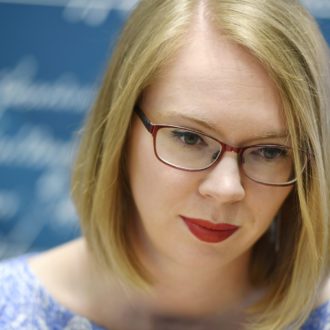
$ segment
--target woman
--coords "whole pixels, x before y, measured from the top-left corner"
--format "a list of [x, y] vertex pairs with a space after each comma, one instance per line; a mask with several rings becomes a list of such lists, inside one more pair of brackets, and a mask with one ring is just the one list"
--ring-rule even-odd
[[[99, 329], [216, 329], [323, 329], [330, 320], [330, 291], [327, 285], [329, 269], [329, 177], [325, 173], [330, 170], [327, 142], [330, 138], [328, 102], [328, 56], [326, 46], [314, 21], [295, 0], [207, 0], [203, 1], [143, 0], [129, 18], [111, 62], [98, 98], [84, 131], [73, 177], [73, 198], [81, 221], [84, 238], [40, 255], [7, 262], [2, 265], [1, 288], [3, 300], [0, 310], [4, 310], [4, 327], [15, 324], [38, 328]], [[13, 295], [20, 298], [21, 306], [11, 302]], [[30, 289], [28, 304], [21, 292]]]

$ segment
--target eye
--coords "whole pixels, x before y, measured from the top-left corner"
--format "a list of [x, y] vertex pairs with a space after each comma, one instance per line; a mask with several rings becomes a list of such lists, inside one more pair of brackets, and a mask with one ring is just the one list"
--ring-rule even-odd
[[172, 135], [177, 138], [183, 143], [190, 146], [206, 144], [203, 138], [198, 134], [190, 131], [180, 130], [174, 130], [173, 132], [172, 130]]
[[288, 149], [284, 147], [278, 146], [261, 146], [252, 148], [251, 149], [249, 153], [254, 156], [257, 157], [261, 158], [268, 161], [277, 160], [285, 158], [288, 156]]

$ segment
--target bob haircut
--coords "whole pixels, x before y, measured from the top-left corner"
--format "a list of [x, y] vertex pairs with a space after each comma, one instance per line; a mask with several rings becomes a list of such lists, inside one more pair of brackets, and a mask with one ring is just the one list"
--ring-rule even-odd
[[131, 215], [135, 205], [130, 192], [126, 166], [126, 152], [134, 106], [146, 87], [150, 85], [162, 69], [185, 43], [185, 36], [192, 25], [197, 12], [203, 9], [206, 19], [223, 35], [255, 56], [275, 83], [281, 96], [283, 112], [292, 142], [297, 173], [302, 166], [300, 157], [302, 150], [308, 154], [308, 164], [280, 211], [281, 222], [285, 221], [285, 229], [278, 231], [280, 247], [277, 253], [267, 231], [254, 247], [250, 271], [252, 284], [260, 288], [267, 288], [267, 295], [249, 310], [250, 320], [247, 326], [256, 329], [280, 329], [290, 326], [295, 329], [301, 326], [315, 304], [319, 289], [329, 274], [329, 195], [330, 177], [329, 144], [330, 138], [328, 49], [315, 21], [296, 0], [141, 0], [129, 18], [115, 50], [98, 97], [85, 127], [73, 174], [72, 189], [73, 197], [88, 245], [98, 263], [108, 271], [115, 272], [125, 283], [146, 289], [153, 281], [139, 261], [134, 251], [131, 237], [133, 225]]

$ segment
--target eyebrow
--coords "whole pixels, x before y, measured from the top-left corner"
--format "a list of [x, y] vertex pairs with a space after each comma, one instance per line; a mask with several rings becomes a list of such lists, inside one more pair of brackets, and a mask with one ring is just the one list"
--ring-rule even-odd
[[[272, 130], [264, 132], [260, 135], [257, 135], [252, 137], [245, 140], [244, 139], [244, 144], [248, 144], [253, 142], [254, 141], [258, 140], [275, 139], [289, 139], [289, 133], [287, 129], [282, 129], [284, 130]], [[199, 118], [188, 116], [184, 115], [186, 114], [179, 113], [175, 111], [171, 111], [168, 115], [169, 118], [173, 116], [173, 117], [189, 121], [199, 125], [209, 130], [211, 130], [221, 135], [221, 132], [218, 131], [220, 130], [207, 120], [203, 118]]]

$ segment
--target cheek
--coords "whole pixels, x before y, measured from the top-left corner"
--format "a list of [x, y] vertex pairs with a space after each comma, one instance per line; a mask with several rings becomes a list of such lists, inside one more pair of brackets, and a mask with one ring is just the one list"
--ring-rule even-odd
[[128, 147], [128, 171], [130, 186], [134, 200], [139, 211], [143, 214], [148, 210], [148, 212], [159, 211], [164, 210], [169, 211], [174, 205], [174, 201], [179, 202], [183, 196], [192, 190], [192, 182], [187, 179], [187, 175], [183, 172], [164, 164], [156, 158], [153, 148], [153, 141], [151, 136], [140, 123], [135, 123], [133, 127]]
[[248, 197], [250, 200], [249, 204], [254, 206], [253, 207], [255, 215], [255, 219], [265, 223], [266, 225], [270, 224], [276, 215], [293, 188], [291, 187], [270, 187], [259, 185], [258, 184]]

